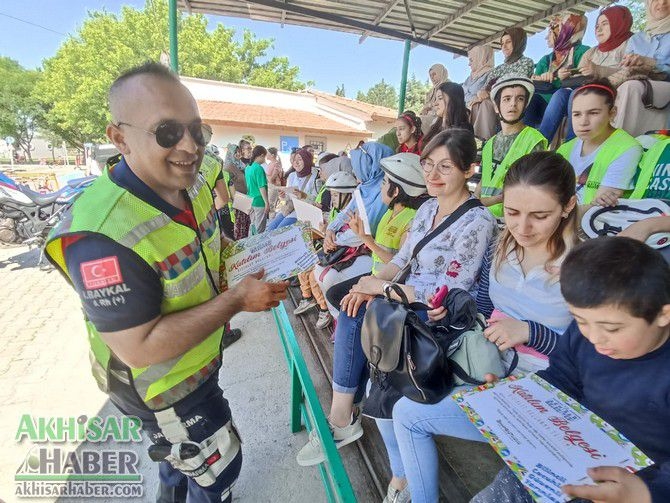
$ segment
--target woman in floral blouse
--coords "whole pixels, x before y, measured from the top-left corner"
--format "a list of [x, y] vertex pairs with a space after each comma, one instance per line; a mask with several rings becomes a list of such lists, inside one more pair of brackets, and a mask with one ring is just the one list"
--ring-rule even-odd
[[[422, 165], [428, 193], [432, 197], [419, 208], [405, 243], [393, 259], [375, 275], [363, 277], [342, 300], [335, 338], [335, 349], [333, 371], [333, 397], [329, 420], [338, 448], [356, 440], [363, 435], [359, 409], [354, 405], [362, 399], [367, 378], [365, 357], [362, 350], [360, 334], [367, 301], [383, 293], [383, 284], [390, 282], [405, 265], [411, 267], [406, 280], [400, 285], [409, 301], [428, 304], [437, 287], [460, 288], [475, 294], [483, 257], [494, 234], [496, 221], [485, 207], [479, 206], [469, 209], [455, 222], [427, 243], [410, 263], [412, 252], [418, 242], [471, 197], [465, 182], [474, 174], [477, 149], [473, 132], [461, 129], [448, 129], [435, 136], [422, 152]], [[323, 462], [324, 455], [317, 435], [310, 435], [310, 440], [298, 455], [298, 463], [307, 466]], [[393, 466], [394, 477], [389, 486], [389, 495], [402, 491], [404, 478], [401, 466]], [[394, 434], [389, 419], [380, 422], [383, 436]], [[426, 311], [419, 311], [418, 315], [427, 320]], [[386, 445], [397, 445], [394, 441]]]

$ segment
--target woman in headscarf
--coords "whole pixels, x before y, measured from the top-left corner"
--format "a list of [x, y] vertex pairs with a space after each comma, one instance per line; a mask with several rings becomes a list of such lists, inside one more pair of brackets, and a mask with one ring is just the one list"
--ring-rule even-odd
[[[393, 150], [386, 145], [376, 142], [367, 142], [360, 147], [350, 151], [351, 163], [355, 177], [360, 182], [357, 189], [363, 202], [370, 226], [372, 237], [376, 235], [377, 227], [382, 217], [388, 208], [384, 203], [382, 195], [382, 181], [385, 176], [380, 164], [381, 159], [388, 157], [394, 154]], [[350, 203], [331, 221], [327, 228], [324, 243], [324, 252], [331, 252], [340, 247], [356, 248], [363, 244], [362, 239], [348, 227], [348, 223], [351, 214], [356, 213], [360, 216], [357, 205], [356, 200], [352, 199]], [[356, 256], [350, 266], [338, 271], [333, 268], [317, 265], [314, 270], [316, 278], [322, 291], [327, 295], [328, 290], [334, 285], [360, 275], [369, 274], [372, 269], [373, 262], [370, 254]], [[337, 313], [336, 306], [328, 305], [332, 312]]]
[[429, 126], [434, 122], [435, 113], [434, 109], [438, 91], [441, 84], [445, 82], [449, 82], [448, 71], [444, 65], [440, 64], [433, 64], [429, 70], [429, 75], [430, 81], [433, 86], [426, 95], [424, 106], [419, 115], [423, 126], [423, 133], [427, 133]]
[[[223, 169], [230, 174], [230, 179], [233, 184], [235, 192], [239, 192], [244, 194], [248, 191], [245, 178], [245, 164], [241, 159], [242, 152], [238, 145], [230, 143], [228, 144]], [[248, 215], [236, 209], [234, 211], [234, 230], [233, 235], [235, 240], [243, 239], [247, 237], [250, 225], [250, 219]]]
[[[572, 72], [573, 77], [583, 77], [582, 82], [576, 81], [574, 87], [562, 87], [553, 93], [546, 107], [540, 120], [539, 130], [551, 143], [564, 117], [570, 116], [572, 90], [589, 80], [606, 78], [615, 89], [631, 75], [629, 69], [621, 66], [628, 41], [632, 35], [631, 29], [633, 20], [632, 15], [628, 8], [624, 6], [615, 5], [603, 9], [597, 19], [595, 33], [598, 46], [588, 49], [579, 61], [577, 72]], [[575, 137], [570, 119], [567, 128], [566, 141]], [[561, 68], [558, 73], [561, 79], [571, 77]]]
[[666, 0], [646, 0], [647, 23], [644, 31], [636, 33], [629, 39], [623, 64], [633, 75], [642, 76], [644, 80], [628, 80], [619, 87], [616, 105], [618, 111], [613, 123], [614, 127], [624, 129], [634, 136], [642, 134], [646, 131], [661, 129], [670, 125], [670, 81], [670, 3]]
[[[489, 73], [487, 85], [487, 89], [489, 90], [497, 80], [513, 77], [525, 77], [530, 78], [534, 69], [534, 62], [529, 58], [523, 55], [526, 48], [527, 40], [527, 35], [523, 28], [515, 27], [506, 29], [501, 38], [501, 50], [505, 58], [504, 62], [496, 67]], [[488, 92], [483, 96], [480, 91], [480, 95], [484, 98], [488, 98]]]
[[536, 91], [526, 110], [524, 123], [532, 127], [538, 128], [553, 93], [561, 87], [561, 81], [569, 77], [578, 66], [584, 54], [590, 48], [581, 43], [587, 26], [587, 19], [584, 15], [568, 14], [562, 17], [555, 18], [550, 22], [546, 39], [548, 47], [554, 50], [546, 55], [536, 64], [533, 79], [536, 83]]
[[314, 200], [318, 194], [322, 184], [318, 176], [318, 172], [314, 167], [314, 155], [304, 148], [296, 151], [296, 155], [292, 159], [292, 167], [296, 170], [287, 176], [287, 180], [286, 187], [282, 187], [279, 191], [279, 196], [283, 202], [280, 206], [276, 216], [267, 226], [265, 230], [269, 231], [296, 223], [297, 219], [293, 204], [290, 197], [292, 195], [301, 199], [309, 199]]
[[486, 140], [495, 134], [497, 129], [497, 123], [495, 111], [492, 102], [489, 100], [484, 101], [479, 98], [478, 92], [484, 88], [488, 81], [488, 76], [490, 72], [494, 67], [494, 57], [493, 48], [489, 46], [477, 46], [468, 51], [469, 66], [471, 70], [470, 74], [462, 85], [464, 92], [465, 102], [467, 107], [470, 111], [470, 119], [476, 137]]

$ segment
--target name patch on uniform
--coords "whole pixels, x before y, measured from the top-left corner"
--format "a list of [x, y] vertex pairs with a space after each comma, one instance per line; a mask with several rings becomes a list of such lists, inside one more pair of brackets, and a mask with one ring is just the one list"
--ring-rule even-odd
[[80, 264], [80, 270], [84, 286], [88, 290], [93, 290], [103, 288], [111, 285], [115, 285], [123, 282], [123, 280], [117, 256], [112, 256], [92, 261], [84, 262]]

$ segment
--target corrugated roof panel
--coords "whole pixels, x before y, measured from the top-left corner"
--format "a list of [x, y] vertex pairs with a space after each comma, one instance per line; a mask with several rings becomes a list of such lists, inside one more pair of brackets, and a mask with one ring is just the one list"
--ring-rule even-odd
[[[523, 26], [529, 34], [537, 33], [546, 27], [548, 17], [555, 13], [567, 11], [582, 13], [608, 5], [611, 0], [591, 0], [584, 2], [577, 0], [513, 0], [470, 0], [466, 2], [461, 0], [410, 0], [409, 4], [416, 37], [423, 38], [430, 33], [428, 40], [461, 51], [483, 42], [498, 47], [500, 32], [513, 25]], [[179, 0], [180, 8], [188, 11], [215, 14], [355, 33], [359, 35], [364, 32], [369, 36], [400, 39], [413, 38], [404, 0]], [[364, 23], [372, 29], [375, 25], [385, 33], [367, 31], [366, 27], [356, 26], [355, 23]], [[442, 27], [442, 31], [432, 32], [436, 27]], [[311, 9], [307, 14], [303, 9]]]

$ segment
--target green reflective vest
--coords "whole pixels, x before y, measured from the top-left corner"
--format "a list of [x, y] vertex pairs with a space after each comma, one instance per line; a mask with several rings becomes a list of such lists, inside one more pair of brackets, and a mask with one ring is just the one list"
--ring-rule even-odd
[[[502, 161], [498, 166], [494, 174], [493, 165], [493, 144], [495, 136], [488, 140], [483, 147], [482, 160], [481, 197], [492, 197], [502, 193], [503, 184], [504, 178], [510, 166], [521, 157], [534, 151], [534, 150], [539, 143], [542, 149], [546, 150], [548, 145], [547, 141], [541, 133], [532, 127], [526, 126], [516, 137]], [[497, 217], [503, 217], [503, 207], [502, 203], [489, 206], [489, 210]]]
[[[376, 244], [385, 250], [394, 253], [399, 250], [401, 239], [407, 228], [411, 223], [416, 213], [415, 209], [405, 207], [399, 213], [394, 216], [391, 209], [387, 210], [380, 220], [375, 237]], [[373, 261], [372, 272], [375, 275], [385, 263], [381, 259], [377, 254], [373, 253], [372, 256]]]
[[[594, 198], [601, 183], [610, 165], [619, 157], [631, 148], [639, 144], [635, 138], [625, 131], [621, 129], [616, 129], [605, 141], [601, 146], [589, 173], [580, 204], [590, 204]], [[556, 152], [562, 156], [569, 162], [577, 142], [577, 138], [563, 144]], [[628, 195], [624, 194], [622, 197], [626, 198]]]
[[[670, 199], [670, 187], [665, 185], [670, 176], [670, 137], [659, 135], [654, 135], [660, 140], [643, 154], [640, 163], [635, 187], [630, 197], [632, 199], [641, 199], [648, 195], [650, 189], [653, 197], [663, 199]], [[658, 187], [649, 187], [655, 174], [660, 181]]]
[[213, 189], [216, 183], [219, 173], [222, 174], [224, 183], [228, 196], [228, 202], [229, 216], [232, 223], [235, 224], [235, 213], [233, 208], [232, 195], [230, 189], [230, 173], [223, 169], [222, 161], [219, 158], [206, 153], [201, 164], [200, 171], [211, 188]]
[[[159, 274], [163, 290], [161, 311], [163, 315], [197, 306], [218, 295], [221, 240], [210, 186], [207, 179], [211, 175], [206, 170], [198, 174], [196, 182], [187, 190], [198, 227], [198, 231], [174, 221], [168, 216], [113, 182], [107, 170], [80, 196], [65, 219], [51, 232], [44, 251], [52, 263], [70, 280], [61, 238], [80, 233], [103, 235], [132, 250]], [[131, 385], [149, 408], [155, 410], [168, 407], [190, 394], [220, 369], [221, 361], [220, 349], [223, 328], [218, 329], [199, 344], [182, 355], [168, 361], [142, 368], [126, 368], [131, 378], [110, 368], [111, 351], [90, 321], [86, 320], [90, 344], [93, 373], [101, 389], [107, 392], [109, 376]], [[94, 295], [97, 290], [86, 290]]]

